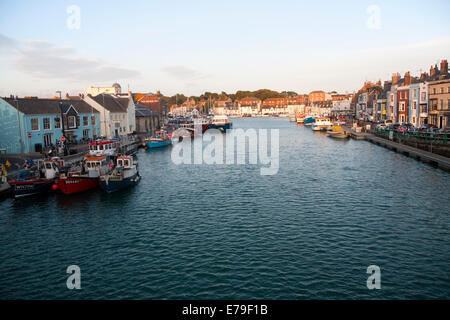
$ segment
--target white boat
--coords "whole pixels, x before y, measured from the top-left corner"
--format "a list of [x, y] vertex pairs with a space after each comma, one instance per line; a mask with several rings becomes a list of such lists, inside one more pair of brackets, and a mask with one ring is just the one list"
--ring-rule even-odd
[[314, 123], [312, 125], [312, 129], [313, 131], [317, 131], [326, 130], [332, 126], [332, 124], [329, 117], [319, 117], [317, 118], [316, 118]]
[[216, 129], [220, 129], [225, 130], [231, 129], [232, 125], [232, 123], [231, 123], [226, 115], [216, 115], [212, 120], [211, 125], [210, 123], [210, 128]]
[[120, 140], [118, 139], [110, 139], [106, 140], [99, 140], [89, 143], [89, 154], [93, 156], [99, 156], [104, 155], [109, 156], [113, 156], [117, 155], [117, 152], [120, 146]]

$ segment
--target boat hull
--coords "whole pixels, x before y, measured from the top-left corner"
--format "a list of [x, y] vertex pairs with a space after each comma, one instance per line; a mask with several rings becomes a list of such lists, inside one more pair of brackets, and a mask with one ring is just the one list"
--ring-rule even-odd
[[140, 177], [139, 173], [136, 173], [136, 174], [130, 177], [119, 180], [109, 180], [107, 181], [103, 179], [100, 182], [100, 187], [105, 191], [109, 193], [115, 192], [121, 190], [131, 187], [135, 185], [140, 181]]
[[166, 147], [172, 144], [172, 141], [170, 140], [165, 140], [161, 141], [146, 141], [146, 147], [149, 149], [157, 148], [161, 148]]
[[63, 193], [68, 195], [82, 192], [93, 189], [98, 186], [99, 182], [99, 178], [79, 177], [69, 177], [63, 178], [58, 180], [58, 184], [59, 190]]
[[54, 180], [40, 179], [29, 181], [14, 181], [10, 182], [11, 190], [10, 188], [11, 193], [15, 198], [47, 193], [51, 191]]
[[223, 124], [212, 124], [211, 123], [210, 128], [215, 129], [220, 129], [225, 131], [231, 129], [232, 126], [231, 123], [227, 123]]
[[330, 139], [331, 138], [340, 139], [346, 139], [350, 138], [350, 135], [345, 133], [341, 133], [339, 134], [329, 134]]

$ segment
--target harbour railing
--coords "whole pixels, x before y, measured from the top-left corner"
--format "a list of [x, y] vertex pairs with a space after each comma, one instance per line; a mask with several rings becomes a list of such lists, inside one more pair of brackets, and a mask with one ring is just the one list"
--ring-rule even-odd
[[376, 129], [375, 132], [376, 135], [384, 138], [389, 139], [395, 140], [401, 142], [401, 140], [422, 143], [428, 143], [446, 145], [448, 144], [448, 132], [441, 133], [427, 132], [416, 131], [416, 132], [409, 131], [399, 132], [395, 130], [385, 129]]

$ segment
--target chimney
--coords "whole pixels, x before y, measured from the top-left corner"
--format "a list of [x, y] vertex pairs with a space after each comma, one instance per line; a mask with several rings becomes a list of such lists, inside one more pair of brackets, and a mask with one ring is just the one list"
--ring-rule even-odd
[[69, 101], [70, 97], [68, 93], [67, 92], [66, 95], [66, 99], [68, 99]]
[[399, 73], [394, 73], [392, 76], [392, 84], [396, 84], [400, 79], [400, 77], [401, 77]]
[[432, 78], [435, 74], [435, 70], [432, 65], [430, 68], [430, 75]]
[[448, 65], [447, 60], [442, 60], [440, 64], [440, 70], [441, 74], [447, 74], [448, 72]]
[[406, 72], [404, 77], [405, 83], [403, 84], [407, 85], [410, 85], [411, 83], [411, 78], [409, 70], [408, 72]]

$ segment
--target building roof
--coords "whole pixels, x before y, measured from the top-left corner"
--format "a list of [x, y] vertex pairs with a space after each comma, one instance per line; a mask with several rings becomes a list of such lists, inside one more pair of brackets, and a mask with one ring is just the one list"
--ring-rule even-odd
[[144, 117], [157, 116], [159, 115], [158, 112], [152, 110], [143, 105], [137, 104], [136, 103], [135, 109], [135, 113], [136, 117]]
[[44, 99], [40, 99], [34, 98], [30, 99], [20, 98], [16, 99], [12, 98], [2, 98], [12, 106], [17, 109], [17, 105], [19, 111], [25, 114], [33, 114], [37, 115], [42, 114], [60, 114], [62, 110], [62, 112], [66, 112], [72, 105], [78, 113], [86, 114], [89, 113], [99, 113], [96, 109], [92, 107], [84, 101], [80, 100], [66, 100]]
[[116, 113], [126, 113], [127, 111], [129, 98], [120, 98], [107, 94], [100, 94], [92, 98], [91, 96], [91, 98], [106, 109], [111, 112]]

